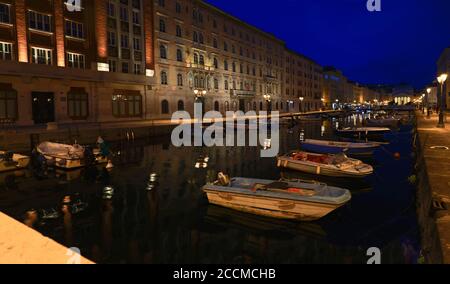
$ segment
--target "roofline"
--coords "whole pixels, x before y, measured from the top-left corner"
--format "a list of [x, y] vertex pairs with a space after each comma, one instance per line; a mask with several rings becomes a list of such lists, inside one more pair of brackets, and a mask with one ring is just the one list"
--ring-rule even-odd
[[211, 4], [206, 2], [203, 0], [194, 0], [197, 2], [202, 5], [206, 6], [207, 8], [211, 9], [215, 12], [227, 17], [231, 20], [235, 21], [244, 26], [248, 28], [258, 32], [278, 42], [279, 43], [283, 44], [285, 47], [285, 41], [278, 38], [274, 35], [263, 30], [240, 19], [221, 9]]
[[285, 46], [285, 50], [288, 52], [293, 53], [293, 54], [303, 58], [304, 59], [309, 61], [317, 65], [322, 67], [323, 69], [323, 66], [318, 63], [318, 62], [311, 58], [306, 56], [305, 55], [298, 52]]

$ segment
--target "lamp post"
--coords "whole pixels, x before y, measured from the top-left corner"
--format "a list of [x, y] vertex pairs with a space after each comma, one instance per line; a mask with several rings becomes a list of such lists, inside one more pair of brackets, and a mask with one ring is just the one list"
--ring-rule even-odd
[[299, 97], [300, 103], [300, 111], [303, 112], [303, 105], [304, 97]]
[[430, 117], [430, 112], [429, 101], [429, 97], [431, 93], [432, 89], [431, 88], [427, 88], [426, 101], [427, 115], [427, 119], [431, 118]]
[[424, 94], [422, 94], [421, 98], [422, 112], [423, 116], [425, 113], [425, 102], [424, 102], [426, 95]]
[[437, 127], [440, 128], [445, 128], [444, 115], [445, 107], [445, 103], [446, 95], [444, 90], [444, 86], [445, 82], [447, 79], [448, 75], [446, 73], [442, 73], [437, 79], [437, 80], [440, 85], [440, 93], [439, 97], [440, 101], [439, 105], [439, 121]]
[[321, 98], [322, 105], [322, 109], [325, 109], [325, 98]]

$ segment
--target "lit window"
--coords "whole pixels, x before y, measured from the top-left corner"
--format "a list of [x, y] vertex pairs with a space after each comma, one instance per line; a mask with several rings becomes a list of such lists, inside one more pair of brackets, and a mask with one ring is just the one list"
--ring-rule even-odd
[[80, 38], [80, 39], [84, 38], [84, 30], [83, 25], [82, 23], [78, 23], [68, 20], [66, 20], [66, 35], [71, 37]]
[[166, 73], [166, 71], [162, 71], [161, 74], [161, 84], [164, 85], [168, 85], [167, 71]]
[[142, 95], [112, 95], [112, 112], [115, 117], [140, 117], [142, 114]]
[[12, 44], [10, 43], [0, 42], [0, 60], [12, 60]]
[[85, 69], [85, 56], [81, 54], [71, 53], [67, 53], [68, 67], [75, 68]]
[[52, 50], [48, 49], [32, 47], [32, 55], [31, 53], [32, 59], [32, 63], [36, 64], [51, 65], [52, 65]]

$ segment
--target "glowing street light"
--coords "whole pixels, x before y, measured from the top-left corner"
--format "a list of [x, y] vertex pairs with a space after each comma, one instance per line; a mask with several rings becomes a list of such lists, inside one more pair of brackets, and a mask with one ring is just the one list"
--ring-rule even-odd
[[429, 101], [429, 97], [431, 93], [432, 89], [431, 88], [427, 88], [426, 103], [427, 113], [427, 117], [429, 120], [430, 116]]
[[303, 105], [304, 97], [299, 97], [301, 109], [301, 112], [303, 112]]
[[445, 85], [444, 84], [447, 79], [448, 75], [446, 73], [442, 73], [437, 79], [437, 80], [440, 85], [440, 92], [442, 92], [438, 96], [440, 100], [439, 107], [439, 117], [438, 128], [445, 128], [444, 116], [444, 112], [446, 96], [444, 88]]

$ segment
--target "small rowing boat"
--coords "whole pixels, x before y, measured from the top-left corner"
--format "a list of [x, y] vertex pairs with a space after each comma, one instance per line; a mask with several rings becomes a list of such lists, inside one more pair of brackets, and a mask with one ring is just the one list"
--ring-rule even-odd
[[108, 163], [108, 158], [102, 155], [100, 149], [94, 149], [87, 151], [87, 148], [77, 144], [71, 145], [57, 143], [47, 142], [43, 142], [36, 147], [38, 153], [39, 153], [45, 158], [47, 162], [59, 168], [70, 170], [80, 168], [86, 166], [88, 160], [91, 159], [94, 164], [99, 164]]
[[4, 172], [17, 170], [27, 168], [30, 162], [30, 158], [31, 157], [22, 155], [15, 153], [3, 151], [0, 151], [0, 172]]
[[279, 181], [245, 178], [236, 177], [224, 183], [222, 179], [210, 184], [204, 185], [203, 190], [207, 196], [209, 203], [248, 213], [282, 219], [291, 219], [303, 221], [310, 221], [320, 219], [348, 202], [351, 198], [351, 193], [345, 189], [328, 186], [324, 184], [309, 183], [298, 181]]
[[335, 154], [344, 153], [350, 155], [356, 155], [365, 156], [372, 155], [375, 150], [380, 147], [380, 143], [373, 142], [363, 143], [344, 142], [319, 140], [308, 139], [301, 143], [301, 149], [305, 151], [310, 152], [325, 154]]
[[334, 155], [332, 154], [318, 154], [301, 151], [293, 151], [288, 154], [277, 157], [277, 167], [299, 171], [311, 174], [336, 177], [361, 178], [371, 175], [373, 172], [373, 167], [358, 160], [349, 158], [343, 153]]

